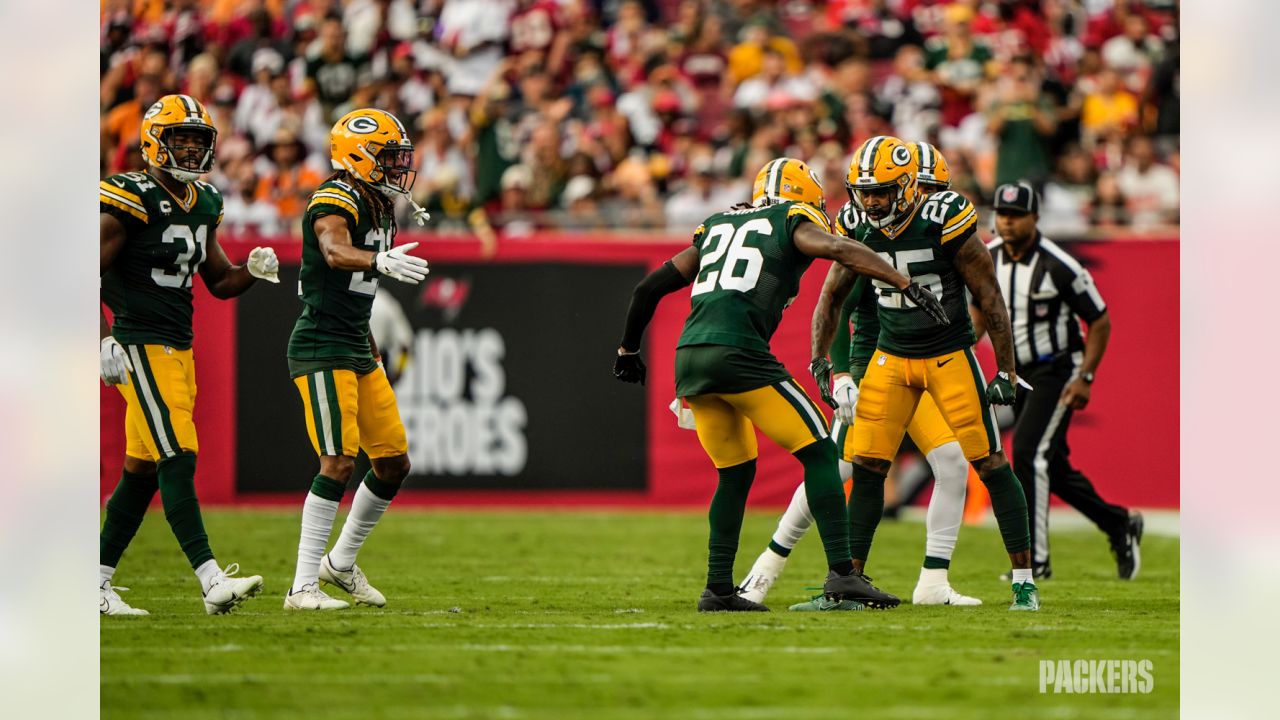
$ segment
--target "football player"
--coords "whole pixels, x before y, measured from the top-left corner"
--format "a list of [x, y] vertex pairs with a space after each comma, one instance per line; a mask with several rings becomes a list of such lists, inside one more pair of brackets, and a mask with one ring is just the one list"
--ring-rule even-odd
[[278, 283], [278, 262], [272, 248], [254, 248], [246, 265], [233, 266], [215, 238], [224, 203], [217, 189], [197, 178], [210, 171], [215, 159], [216, 131], [204, 106], [188, 95], [167, 95], [149, 107], [141, 122], [141, 150], [147, 166], [145, 172], [114, 175], [100, 182], [100, 266], [103, 300], [114, 316], [110, 329], [103, 313], [100, 370], [104, 384], [117, 386], [126, 401], [126, 453], [122, 477], [108, 502], [100, 539], [100, 612], [106, 615], [146, 615], [147, 611], [127, 605], [112, 585], [115, 569], [136, 532], [155, 493], [160, 493], [167, 521], [200, 581], [207, 613], [224, 614], [262, 589], [261, 576], [236, 578], [237, 564], [221, 569], [215, 559], [204, 528], [194, 486], [198, 442], [193, 416], [196, 387], [192, 348], [192, 284], [197, 271], [212, 295], [225, 300], [244, 293], [258, 278]]
[[[988, 490], [1011, 565], [1013, 600], [1009, 610], [1032, 611], [1039, 609], [1039, 595], [1031, 576], [1027, 506], [1019, 483], [1003, 453], [992, 404], [1013, 404], [1017, 383], [1009, 321], [989, 253], [975, 231], [978, 210], [966, 199], [949, 189], [921, 198], [917, 182], [918, 163], [908, 145], [896, 137], [876, 136], [865, 142], [853, 156], [846, 183], [851, 200], [862, 214], [852, 234], [904, 273], [940, 296], [951, 323], [940, 329], [916, 308], [906, 306], [891, 287], [873, 279], [880, 325], [878, 343], [859, 388], [852, 430], [853, 482], [850, 499], [851, 550], [856, 568], [865, 568], [874, 533], [883, 513], [885, 476], [924, 393], [929, 395]], [[856, 278], [839, 265], [832, 265], [814, 312], [812, 343], [813, 367], [821, 372], [843, 301]], [[966, 288], [982, 312], [995, 349], [999, 372], [987, 384], [971, 347], [977, 342], [967, 309]]]
[[834, 445], [824, 441], [829, 433], [824, 416], [782, 364], [771, 353], [769, 343], [783, 312], [798, 292], [801, 277], [815, 257], [833, 259], [852, 274], [869, 275], [893, 292], [905, 295], [926, 314], [945, 323], [937, 299], [859, 243], [830, 233], [821, 183], [805, 163], [790, 158], [776, 158], [763, 167], [755, 178], [751, 203], [710, 216], [694, 231], [692, 244], [641, 281], [635, 288], [613, 374], [624, 382], [645, 382], [646, 369], [639, 352], [643, 333], [661, 297], [691, 284], [691, 308], [676, 350], [676, 392], [692, 409], [700, 442], [717, 469], [719, 482], [709, 510], [710, 531], [707, 585], [697, 604], [698, 611], [765, 611], [766, 606], [743, 598], [733, 585], [732, 571], [747, 495], [756, 471], [756, 427], [795, 457], [805, 467], [805, 483], [831, 571], [824, 586], [823, 609], [854, 609], [897, 606], [899, 599], [876, 588], [850, 562], [848, 525]]
[[[381, 277], [417, 285], [428, 273], [427, 261], [408, 254], [418, 243], [393, 247], [397, 229], [393, 214], [393, 198], [408, 193], [415, 179], [412, 142], [400, 120], [380, 109], [357, 109], [341, 117], [331, 129], [331, 163], [335, 173], [313, 192], [303, 218], [303, 250], [298, 293], [304, 306], [290, 337], [287, 354], [290, 373], [302, 398], [307, 432], [321, 463], [303, 505], [295, 578], [283, 604], [287, 610], [326, 610], [347, 608], [348, 602], [330, 597], [318, 585], [320, 579], [349, 593], [357, 603], [382, 607], [386, 601], [355, 563], [357, 552], [392, 501], [410, 470], [406, 434], [394, 395], [369, 326], [372, 306]], [[350, 513], [331, 552], [325, 553], [332, 526], [360, 449], [364, 449], [373, 465], [355, 492]]]
[[[963, 516], [968, 465], [960, 445], [928, 394], [922, 397], [906, 430], [932, 468], [936, 481], [926, 520], [927, 533], [926, 554], [911, 603], [919, 605], [981, 605], [981, 600], [958, 593], [949, 585], [948, 570]], [[836, 409], [831, 437], [841, 455], [840, 472], [849, 493], [853, 454], [850, 429], [858, 394], [858, 386], [872, 358], [880, 331], [877, 295], [865, 277], [857, 279], [844, 303], [835, 338], [830, 347], [831, 363], [822, 357], [816, 379], [824, 399]], [[778, 528], [742, 583], [744, 597], [761, 603], [783, 569], [791, 550], [813, 523], [804, 486], [800, 484], [778, 524]], [[917, 181], [923, 196], [950, 189], [950, 172], [943, 155], [929, 143], [911, 143], [909, 147], [918, 163]], [[835, 227], [839, 235], [850, 237], [862, 218], [859, 209], [850, 200], [837, 213]], [[848, 331], [850, 319], [855, 327], [851, 338]]]

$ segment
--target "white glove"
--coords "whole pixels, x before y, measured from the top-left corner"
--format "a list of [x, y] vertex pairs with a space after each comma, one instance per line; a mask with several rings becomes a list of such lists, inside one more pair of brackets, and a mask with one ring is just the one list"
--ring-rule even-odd
[[859, 392], [857, 386], [852, 380], [850, 375], [842, 374], [834, 378], [832, 394], [838, 405], [834, 413], [834, 418], [847, 425], [854, 423], [856, 404]]
[[415, 242], [377, 253], [375, 260], [375, 267], [382, 274], [402, 282], [413, 284], [418, 284], [428, 273], [428, 262], [424, 259], [407, 255], [408, 251], [417, 247], [419, 243]]
[[105, 386], [120, 385], [129, 385], [129, 372], [133, 371], [133, 367], [124, 348], [114, 337], [109, 336], [101, 340], [100, 357], [100, 376]]
[[273, 283], [279, 283], [278, 273], [279, 267], [279, 261], [273, 249], [269, 247], [256, 247], [250, 253], [247, 265], [248, 271], [253, 277], [266, 280]]

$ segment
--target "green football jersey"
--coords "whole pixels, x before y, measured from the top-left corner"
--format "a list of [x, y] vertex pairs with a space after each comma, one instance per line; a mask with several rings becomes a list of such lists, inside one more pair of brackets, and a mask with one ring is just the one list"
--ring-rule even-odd
[[303, 247], [298, 292], [303, 308], [290, 337], [287, 353], [293, 377], [320, 369], [345, 368], [361, 373], [370, 372], [376, 365], [369, 342], [369, 319], [380, 276], [376, 270], [354, 272], [330, 268], [324, 257], [312, 224], [324, 215], [339, 215], [347, 221], [354, 247], [374, 252], [386, 251], [393, 246], [396, 229], [393, 219], [387, 216], [375, 227], [372, 213], [355, 188], [337, 179], [326, 181], [313, 193], [303, 217]]
[[112, 335], [123, 344], [159, 344], [181, 349], [190, 349], [193, 337], [192, 283], [200, 265], [207, 257], [206, 247], [222, 218], [223, 198], [212, 185], [199, 181], [185, 184], [183, 197], [176, 197], [146, 173], [133, 172], [111, 176], [100, 182], [100, 212], [111, 215], [123, 223], [127, 241], [101, 280], [102, 298], [113, 314]]
[[[878, 313], [878, 295], [869, 278], [860, 275], [856, 277], [842, 309], [841, 322], [844, 329], [851, 320], [855, 328], [850, 338], [846, 332], [838, 333], [830, 351], [831, 357], [843, 356], [842, 360], [847, 360], [847, 369], [855, 383], [859, 382], [865, 373], [876, 348], [880, 332], [880, 323]], [[851, 202], [846, 202], [837, 214], [834, 226], [837, 234], [852, 238], [862, 219], [860, 212]], [[835, 342], [848, 343], [841, 347], [836, 347]], [[840, 368], [845, 369], [845, 365], [841, 363]]]
[[699, 252], [700, 264], [691, 291], [691, 309], [677, 347], [705, 344], [727, 345], [757, 351], [770, 352], [769, 342], [779, 323], [783, 312], [798, 295], [800, 280], [813, 259], [800, 252], [791, 241], [792, 232], [802, 222], [812, 222], [829, 232], [829, 222], [823, 213], [803, 203], [787, 202], [762, 207], [727, 211], [713, 215], [695, 230], [692, 242]]
[[912, 304], [901, 292], [878, 280], [872, 280], [878, 299], [880, 328], [878, 347], [891, 354], [911, 358], [934, 357], [972, 346], [976, 339], [969, 314], [964, 281], [954, 265], [954, 256], [976, 230], [977, 211], [967, 199], [952, 190], [932, 194], [925, 198], [905, 224], [896, 233], [874, 228], [864, 222], [854, 227], [854, 238], [864, 243], [913, 281], [927, 288], [940, 299], [950, 321], [948, 326], [939, 326], [921, 309]]

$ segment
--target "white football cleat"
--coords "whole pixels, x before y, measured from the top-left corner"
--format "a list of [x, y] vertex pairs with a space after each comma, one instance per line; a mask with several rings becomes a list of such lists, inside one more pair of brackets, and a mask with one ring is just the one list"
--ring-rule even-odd
[[113, 587], [108, 580], [100, 585], [100, 615], [146, 616], [150, 613], [144, 609], [131, 607], [119, 596], [118, 591], [128, 591], [127, 587]]
[[757, 559], [746, 577], [740, 585], [742, 597], [754, 603], [763, 603], [773, 585], [776, 581], [786, 564], [787, 558], [770, 549], [766, 548]]
[[354, 563], [349, 571], [340, 571], [334, 568], [327, 553], [322, 559], [319, 572], [320, 581], [336, 586], [350, 594], [357, 603], [379, 607], [385, 607], [386, 599], [382, 593], [370, 585], [362, 571]]
[[913, 605], [940, 605], [963, 606], [977, 606], [983, 604], [980, 599], [964, 595], [957, 592], [948, 584], [933, 584], [931, 585], [917, 585], [913, 592], [912, 601]]
[[284, 601], [284, 608], [292, 610], [338, 610], [348, 608], [350, 603], [330, 597], [320, 589], [318, 583], [313, 583], [305, 586], [299, 591], [288, 593]]
[[239, 569], [238, 563], [232, 563], [218, 573], [204, 594], [204, 603], [207, 614], [211, 615], [226, 614], [246, 600], [260, 593], [263, 586], [263, 578], [257, 575], [240, 578], [234, 577]]

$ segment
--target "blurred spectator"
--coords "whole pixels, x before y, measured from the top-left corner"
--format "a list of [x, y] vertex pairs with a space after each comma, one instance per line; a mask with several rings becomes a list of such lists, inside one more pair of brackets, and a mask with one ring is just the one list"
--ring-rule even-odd
[[1091, 141], [1103, 134], [1113, 130], [1127, 130], [1136, 124], [1138, 109], [1137, 101], [1133, 94], [1123, 87], [1117, 73], [1109, 68], [1103, 70], [1098, 74], [1096, 87], [1084, 97], [1081, 113], [1081, 132], [1086, 141]]
[[257, 189], [259, 182], [252, 165], [246, 162], [235, 165], [234, 192], [224, 192], [224, 217], [219, 231], [237, 234], [253, 234], [271, 236], [280, 234], [284, 230], [276, 204], [258, 196]]
[[1131, 223], [1136, 228], [1145, 228], [1177, 222], [1179, 205], [1179, 181], [1177, 175], [1171, 168], [1157, 163], [1154, 143], [1149, 137], [1138, 135], [1130, 140], [1127, 156], [1123, 165], [1116, 175], [1116, 183], [1126, 199]]
[[335, 114], [335, 109], [347, 101], [360, 83], [363, 65], [368, 58], [349, 54], [345, 42], [346, 34], [341, 21], [331, 17], [323, 22], [316, 45], [306, 59], [306, 87], [308, 92], [314, 94], [319, 101], [323, 112], [329, 122], [335, 122], [339, 116]]
[[1056, 237], [1077, 236], [1088, 231], [1090, 220], [1090, 213], [1094, 198], [1094, 168], [1089, 154], [1078, 146], [1072, 146], [1059, 158], [1057, 172], [1045, 186], [1040, 214], [1039, 227], [1048, 235]]
[[1053, 103], [1041, 90], [1041, 81], [1033, 69], [1032, 61], [1019, 57], [1011, 64], [1007, 74], [1001, 81], [999, 95], [989, 113], [988, 124], [990, 132], [998, 139], [996, 185], [1026, 180], [1040, 187], [1047, 178], [1051, 165], [1046, 143], [1055, 131], [1057, 122]]
[[256, 193], [256, 199], [274, 205], [281, 220], [288, 224], [302, 217], [308, 197], [328, 175], [305, 163], [306, 149], [293, 130], [280, 127], [271, 141], [264, 149], [257, 167], [260, 178]]
[[[627, 231], [680, 226], [725, 198], [742, 199], [758, 166], [783, 153], [806, 159], [825, 182], [834, 211], [852, 150], [866, 138], [883, 133], [933, 142], [949, 157], [955, 188], [980, 204], [998, 181], [1025, 178], [1044, 184], [1046, 221], [1077, 234], [1091, 228], [1176, 222], [1179, 81], [1176, 4], [1170, 0], [838, 0], [823, 4], [769, 0], [261, 0], [107, 0], [100, 11], [102, 172], [142, 169], [136, 134], [142, 113], [161, 93], [182, 91], [204, 101], [219, 128], [218, 162], [209, 177], [235, 205], [231, 228], [294, 231], [310, 174], [327, 175], [328, 132], [337, 115], [358, 107], [383, 107], [415, 131], [420, 172], [414, 196], [433, 211], [432, 227], [471, 233], [492, 253], [497, 241], [489, 217], [505, 237], [553, 226]], [[400, 200], [397, 216], [409, 223], [408, 200]], [[1135, 136], [1157, 139], [1150, 153]]]
[[689, 233], [711, 214], [724, 211], [740, 200], [730, 188], [717, 185], [712, 158], [709, 154], [696, 156], [691, 163], [692, 172], [682, 188], [667, 199], [664, 210], [667, 230], [680, 235]]
[[787, 103], [792, 100], [812, 100], [816, 94], [814, 87], [802, 76], [788, 73], [786, 60], [782, 52], [773, 47], [767, 47], [762, 50], [760, 71], [739, 84], [734, 94], [733, 103], [735, 107], [761, 111], [765, 109], [766, 103], [775, 102]]

